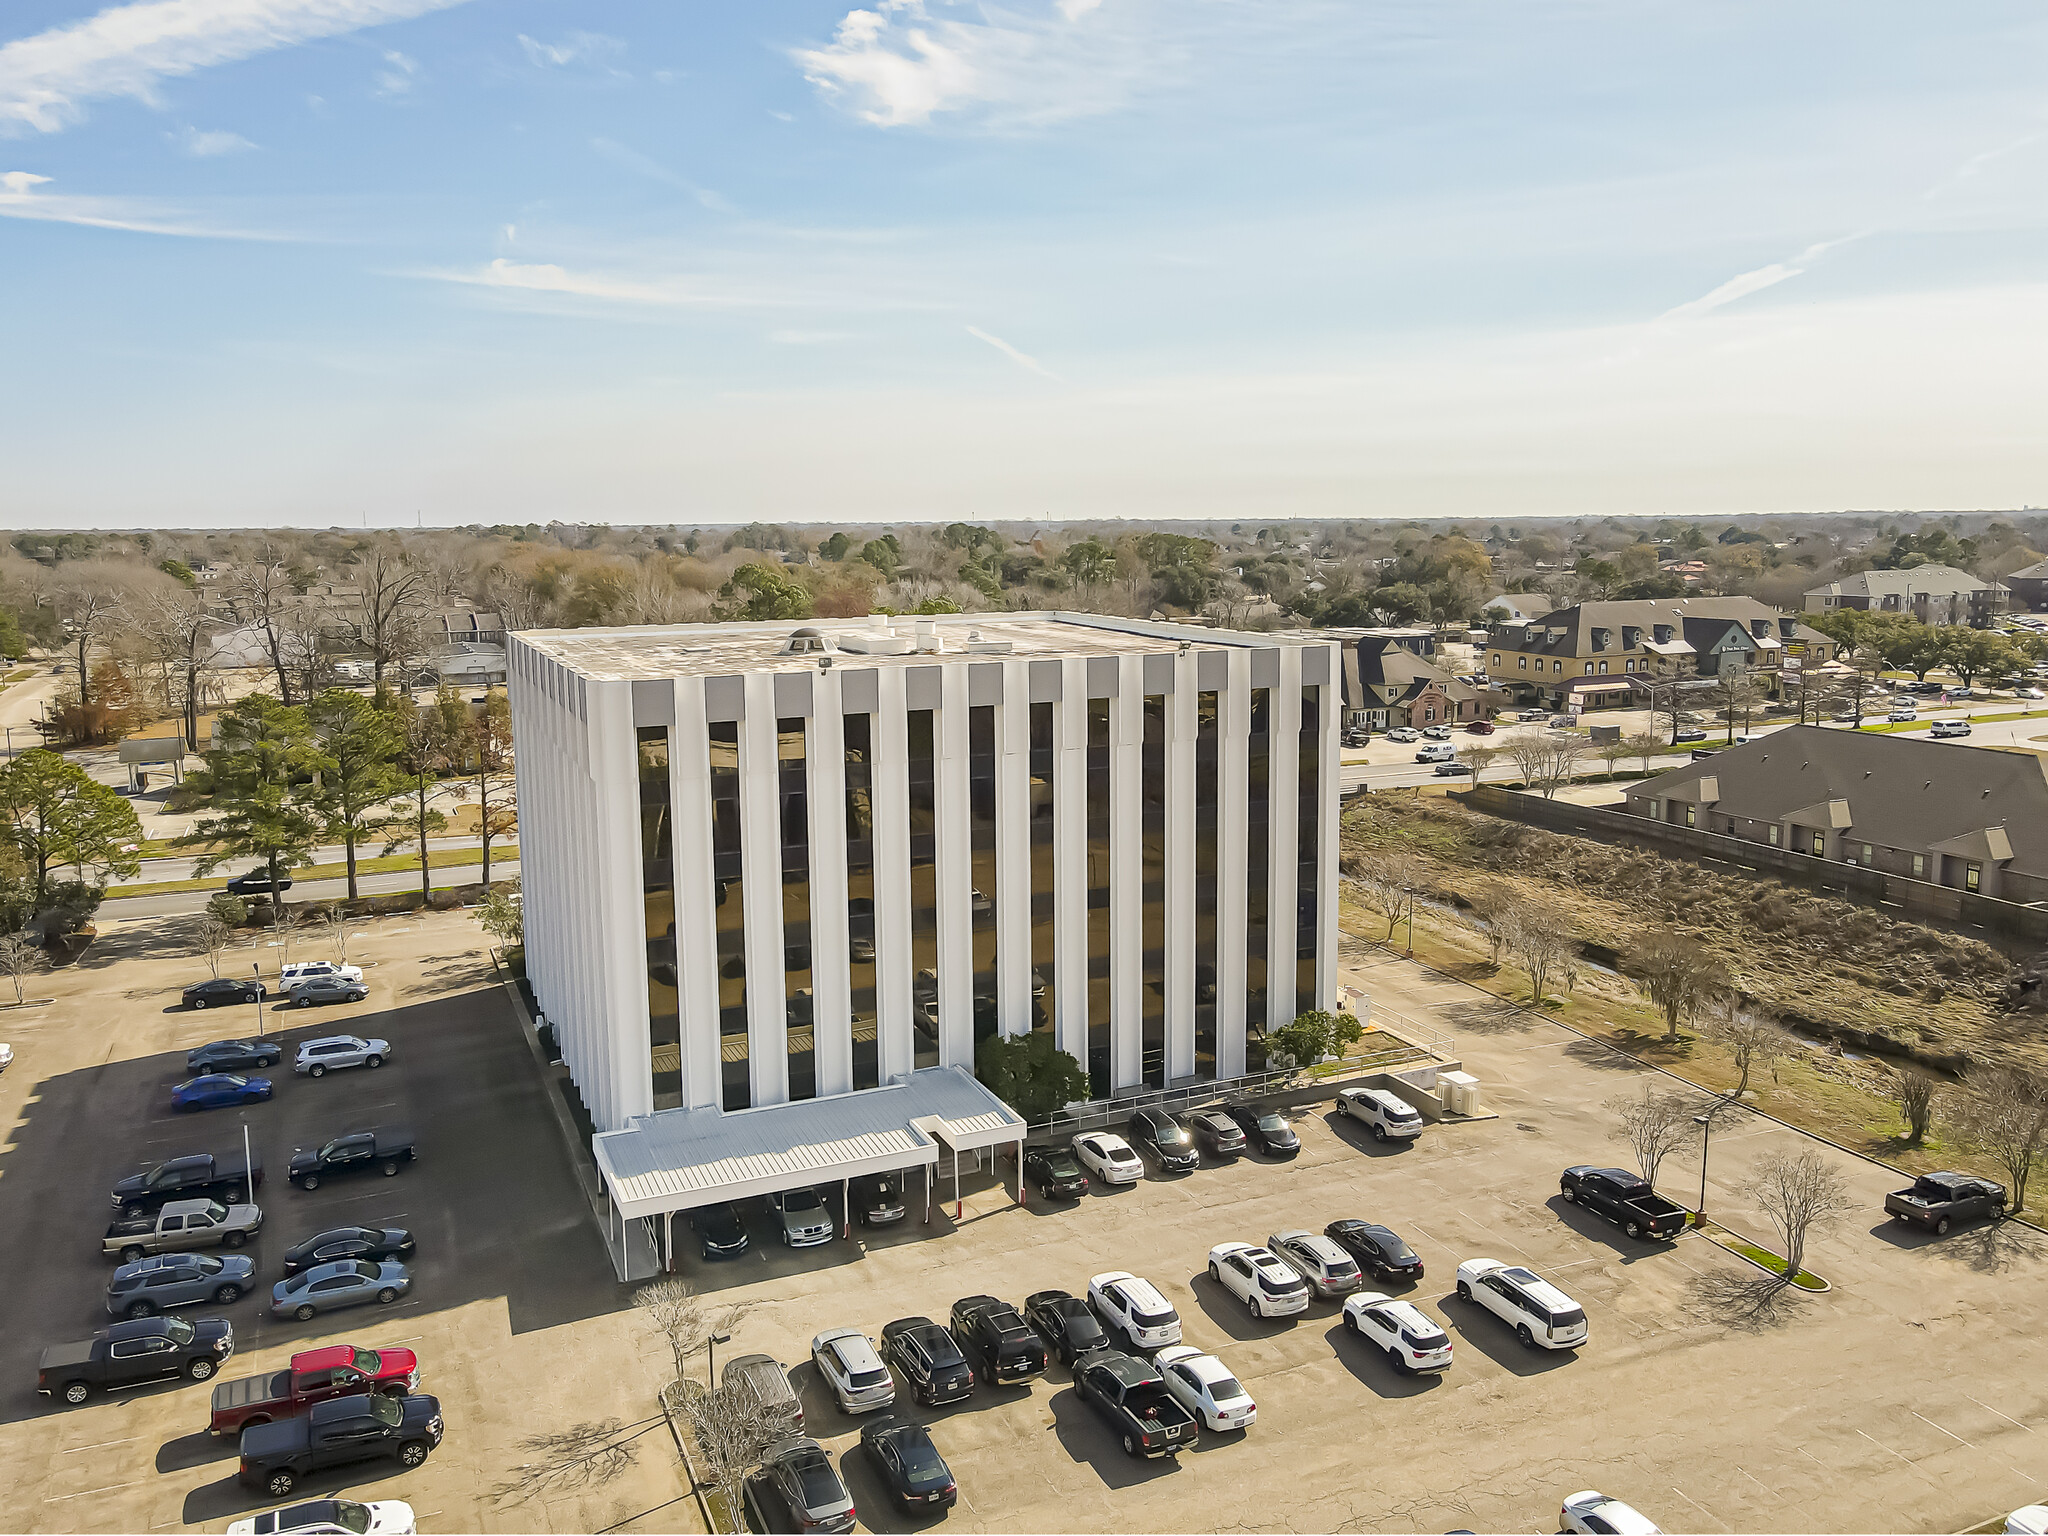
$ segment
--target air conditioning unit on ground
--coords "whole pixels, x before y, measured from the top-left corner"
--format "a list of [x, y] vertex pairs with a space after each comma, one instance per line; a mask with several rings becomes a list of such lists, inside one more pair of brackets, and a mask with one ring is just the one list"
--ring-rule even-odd
[[1476, 1077], [1461, 1071], [1451, 1071], [1438, 1074], [1438, 1085], [1445, 1111], [1451, 1114], [1469, 1116], [1479, 1113], [1479, 1085]]

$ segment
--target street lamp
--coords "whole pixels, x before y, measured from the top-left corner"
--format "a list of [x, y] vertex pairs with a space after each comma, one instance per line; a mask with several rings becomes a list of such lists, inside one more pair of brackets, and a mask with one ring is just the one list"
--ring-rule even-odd
[[1704, 1221], [1704, 1206], [1707, 1183], [1707, 1164], [1711, 1130], [1712, 1110], [1706, 1114], [1693, 1117], [1694, 1123], [1702, 1127], [1702, 1163], [1699, 1201], [1695, 1215], [1695, 1226]]
[[715, 1347], [719, 1344], [732, 1342], [730, 1333], [713, 1333], [707, 1337], [708, 1367], [708, 1374], [711, 1386], [715, 1389], [716, 1383], [715, 1356]]
[[1414, 899], [1415, 893], [1413, 885], [1404, 888], [1408, 897], [1407, 932], [1407, 941], [1406, 956], [1412, 958], [1413, 950]]
[[254, 980], [254, 989], [252, 993], [252, 1001], [257, 1014], [257, 1037], [260, 1042], [265, 1032], [264, 1026], [263, 999], [264, 989], [261, 979], [260, 962], [252, 962], [252, 973]]

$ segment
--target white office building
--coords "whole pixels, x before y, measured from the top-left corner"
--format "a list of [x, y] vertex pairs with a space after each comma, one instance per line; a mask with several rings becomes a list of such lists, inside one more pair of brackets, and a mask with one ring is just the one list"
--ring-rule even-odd
[[596, 1129], [596, 1159], [621, 1221], [642, 1216], [656, 1256], [670, 1240], [666, 1216], [699, 1204], [914, 1165], [1021, 1138], [1022, 1124], [971, 1077], [979, 1041], [1043, 1030], [1086, 1067], [1098, 1100], [1260, 1070], [1269, 1031], [1335, 999], [1339, 662], [1335, 643], [1059, 612], [513, 633], [506, 643], [517, 752], [528, 977]]

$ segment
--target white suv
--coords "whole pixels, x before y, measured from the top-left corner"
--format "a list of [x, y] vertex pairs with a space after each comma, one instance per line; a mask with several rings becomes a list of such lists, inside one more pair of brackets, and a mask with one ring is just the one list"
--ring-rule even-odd
[[1395, 1370], [1402, 1373], [1448, 1371], [1454, 1354], [1446, 1332], [1410, 1301], [1394, 1299], [1383, 1293], [1363, 1293], [1349, 1297], [1344, 1306], [1344, 1322], [1363, 1339], [1387, 1355]]
[[1347, 1115], [1365, 1123], [1376, 1140], [1384, 1142], [1391, 1138], [1409, 1139], [1419, 1136], [1424, 1126], [1421, 1115], [1410, 1105], [1387, 1089], [1367, 1087], [1344, 1089], [1338, 1094], [1338, 1107]]
[[363, 972], [360, 967], [326, 961], [306, 961], [283, 964], [280, 975], [280, 991], [287, 993], [305, 981], [316, 979], [333, 978], [354, 982], [363, 981]]
[[1208, 1257], [1209, 1276], [1241, 1301], [1254, 1318], [1296, 1315], [1309, 1310], [1310, 1294], [1308, 1285], [1295, 1270], [1268, 1249], [1243, 1242], [1227, 1242], [1212, 1248]]
[[1577, 1348], [1586, 1342], [1589, 1330], [1585, 1313], [1570, 1297], [1529, 1270], [1484, 1258], [1467, 1260], [1458, 1267], [1456, 1287], [1460, 1299], [1476, 1303], [1512, 1326], [1524, 1346], [1557, 1350]]
[[1155, 1349], [1182, 1341], [1181, 1318], [1169, 1302], [1148, 1282], [1127, 1272], [1115, 1271], [1097, 1275], [1090, 1280], [1086, 1300], [1108, 1331], [1122, 1333], [1133, 1349]]

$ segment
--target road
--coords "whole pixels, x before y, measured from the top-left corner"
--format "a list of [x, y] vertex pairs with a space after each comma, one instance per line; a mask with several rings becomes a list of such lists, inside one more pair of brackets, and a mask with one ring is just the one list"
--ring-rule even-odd
[[[122, 878], [124, 884], [167, 882], [203, 878], [196, 870], [198, 858], [189, 854], [144, 859], [137, 875]], [[430, 852], [465, 849], [476, 850], [481, 846], [476, 836], [457, 836], [427, 839]], [[346, 857], [345, 848], [338, 844], [320, 846], [311, 850], [314, 864], [342, 864]], [[381, 856], [382, 840], [371, 838], [358, 844], [358, 862]], [[255, 861], [236, 859], [217, 872], [223, 881], [253, 865]], [[507, 839], [494, 838], [494, 850], [500, 848]], [[495, 850], [493, 859], [494, 875], [500, 861]]]
[[[99, 910], [109, 918], [191, 915], [202, 912], [214, 889], [151, 896], [108, 898]], [[419, 872], [415, 869], [391, 874], [366, 875], [359, 878], [359, 889], [364, 896], [395, 894], [419, 889]], [[296, 884], [287, 895], [290, 904], [346, 900], [346, 881], [337, 879]], [[435, 869], [432, 875], [435, 889], [473, 883], [481, 877], [481, 863]], [[492, 882], [517, 878], [520, 869], [517, 861], [506, 862], [493, 857]]]

